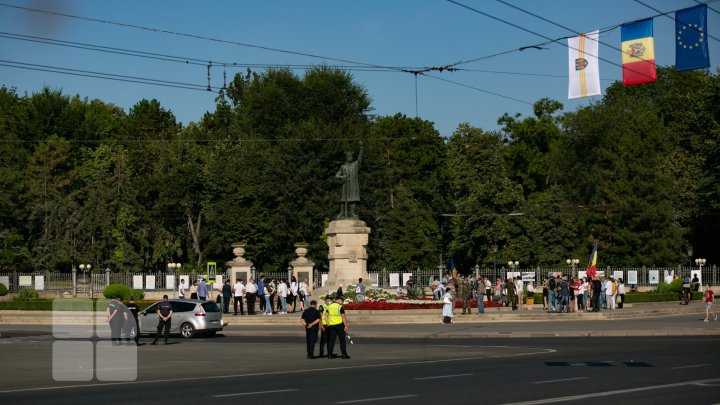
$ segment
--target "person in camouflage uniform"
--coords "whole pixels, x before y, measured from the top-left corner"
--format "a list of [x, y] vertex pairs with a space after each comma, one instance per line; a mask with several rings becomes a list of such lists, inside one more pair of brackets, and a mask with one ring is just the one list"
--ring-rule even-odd
[[516, 287], [513, 278], [511, 277], [512, 278], [508, 278], [506, 285], [507, 293], [509, 302], [512, 307], [512, 310], [516, 310], [518, 309], [517, 304], [517, 300]]
[[463, 300], [463, 310], [462, 314], [471, 314], [471, 309], [470, 302], [473, 297], [473, 291], [472, 286], [468, 278], [463, 277], [459, 287], [458, 292], [459, 297]]

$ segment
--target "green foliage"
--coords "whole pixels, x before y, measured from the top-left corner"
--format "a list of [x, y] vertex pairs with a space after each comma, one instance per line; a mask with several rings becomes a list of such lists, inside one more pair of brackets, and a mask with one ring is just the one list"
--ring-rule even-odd
[[[678, 293], [626, 293], [625, 296], [625, 303], [638, 303], [653, 302], [674, 301], [679, 301]], [[697, 292], [693, 292], [693, 300], [698, 300], [702, 298], [702, 293]]]
[[13, 301], [18, 301], [22, 302], [35, 301], [39, 299], [39, 295], [37, 291], [31, 289], [25, 288], [24, 288], [19, 291], [17, 295], [12, 298]]
[[133, 294], [133, 290], [128, 286], [124, 284], [109, 284], [103, 291], [103, 296], [106, 298], [113, 299], [118, 296], [120, 296], [125, 300], [129, 300]]
[[7, 286], [6, 286], [2, 283], [0, 283], [0, 296], [4, 296], [8, 294], [8, 290]]

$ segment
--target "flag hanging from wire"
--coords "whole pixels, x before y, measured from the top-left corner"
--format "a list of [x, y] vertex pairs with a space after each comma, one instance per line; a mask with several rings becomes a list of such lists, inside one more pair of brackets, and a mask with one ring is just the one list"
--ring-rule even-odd
[[698, 6], [679, 10], [675, 14], [676, 65], [676, 70], [681, 71], [708, 68], [710, 64], [707, 36], [707, 5]]
[[597, 255], [598, 257], [597, 251], [598, 241], [596, 240], [594, 244], [594, 247], [591, 253], [589, 260], [588, 266], [586, 271], [586, 275], [591, 278], [595, 276], [596, 275], [597, 259]]
[[629, 23], [623, 24], [621, 28], [621, 36], [623, 84], [626, 86], [648, 82], [654, 82], [657, 80], [656, 71], [656, 66], [654, 53], [653, 18], [649, 18]]
[[598, 55], [599, 47], [599, 31], [597, 30], [592, 32], [575, 37], [568, 38], [569, 62], [569, 85], [568, 98], [570, 99], [601, 95]]

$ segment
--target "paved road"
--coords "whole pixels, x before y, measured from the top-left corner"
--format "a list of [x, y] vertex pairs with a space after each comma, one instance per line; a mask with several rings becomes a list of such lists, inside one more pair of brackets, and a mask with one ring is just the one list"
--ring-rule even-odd
[[[84, 348], [54, 353], [53, 342], [18, 336], [16, 340], [0, 344], [3, 372], [0, 394], [1, 403], [87, 403], [102, 400], [138, 403], [189, 403], [250, 400], [253, 404], [274, 403], [396, 403], [401, 400], [416, 403], [546, 403], [562, 401], [587, 404], [669, 402], [716, 403], [720, 397], [720, 351], [717, 347], [718, 339], [712, 336], [672, 337], [516, 338], [431, 339], [369, 338], [359, 340], [348, 348], [352, 359], [305, 359], [302, 339], [295, 337], [258, 337], [226, 336], [210, 339], [173, 340], [175, 344], [137, 347], [137, 379], [133, 381], [54, 381], [53, 372], [63, 377], [79, 370], [53, 364], [53, 356], [82, 357]], [[125, 372], [119, 363], [100, 365], [96, 356], [95, 377]]]

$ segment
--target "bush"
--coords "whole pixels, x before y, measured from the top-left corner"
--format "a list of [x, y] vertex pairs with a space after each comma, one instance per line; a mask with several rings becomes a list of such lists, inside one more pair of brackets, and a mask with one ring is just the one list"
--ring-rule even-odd
[[0, 283], [0, 296], [4, 296], [8, 294], [8, 290], [7, 286], [6, 286], [2, 283]]
[[21, 289], [17, 296], [13, 297], [13, 301], [18, 301], [22, 302], [35, 301], [39, 299], [39, 295], [37, 291], [25, 288]]
[[133, 290], [128, 286], [124, 284], [109, 284], [103, 291], [103, 296], [106, 298], [112, 299], [117, 296], [121, 296], [125, 300], [129, 300], [133, 294]]
[[136, 301], [139, 301], [144, 299], [144, 290], [134, 289], [131, 291], [130, 299], [132, 299]]

